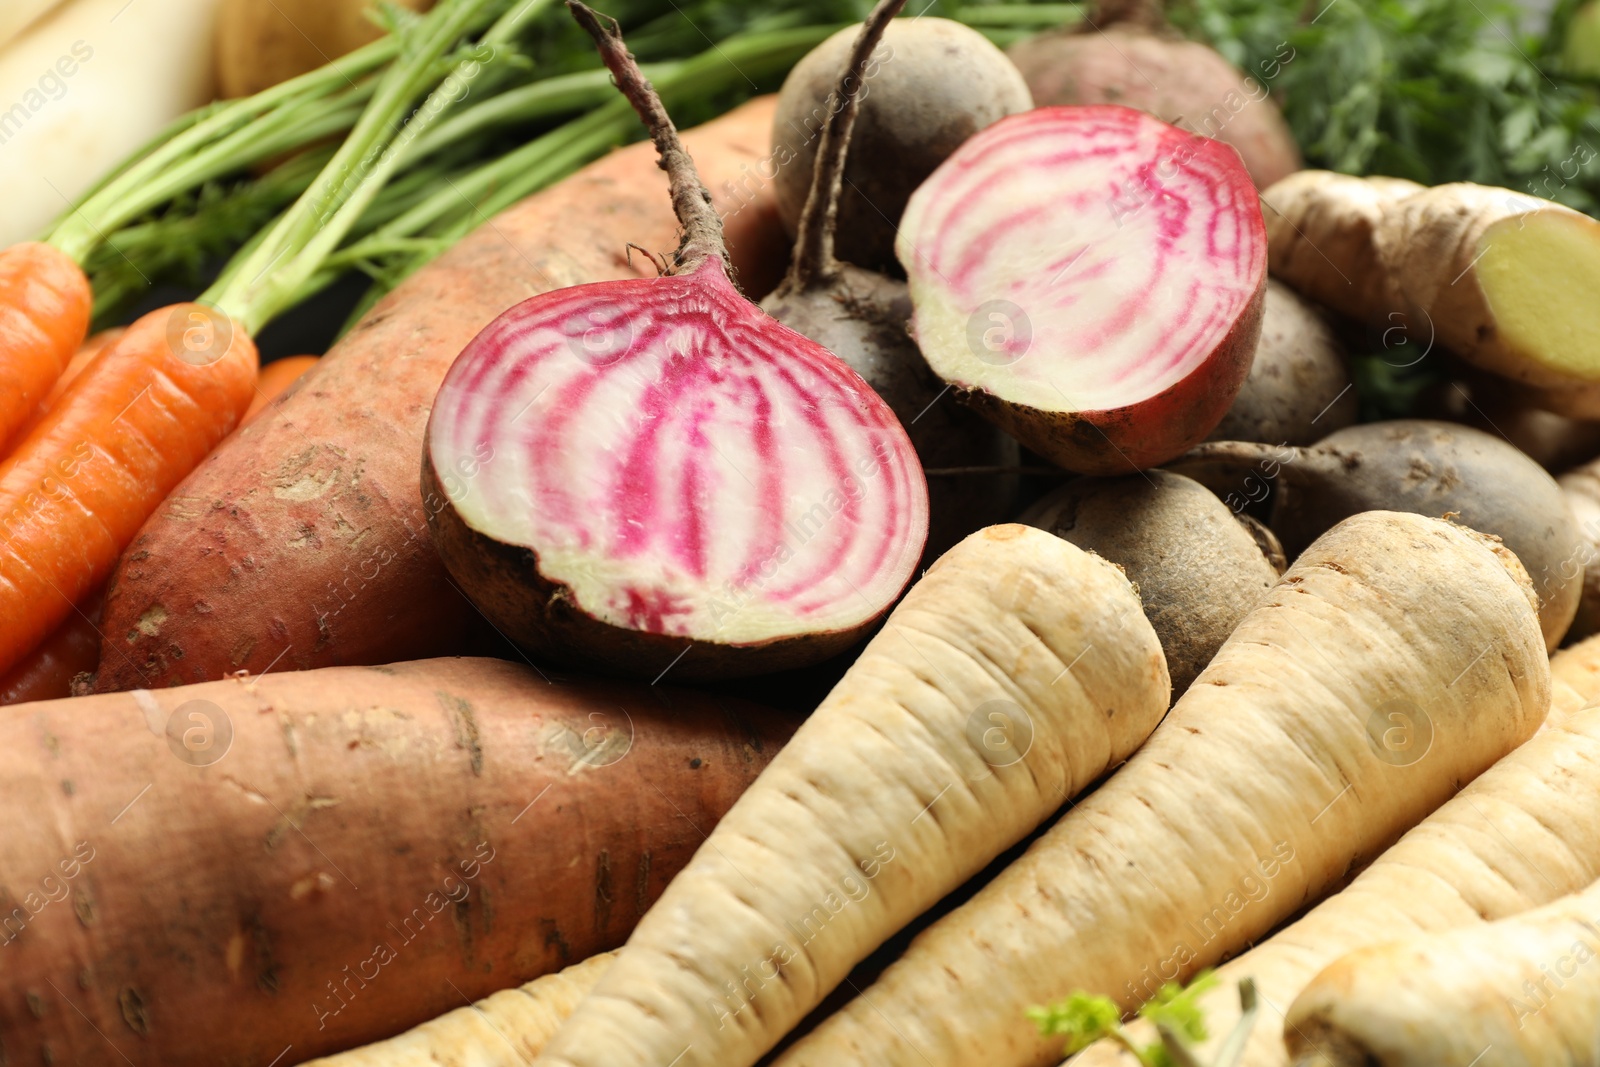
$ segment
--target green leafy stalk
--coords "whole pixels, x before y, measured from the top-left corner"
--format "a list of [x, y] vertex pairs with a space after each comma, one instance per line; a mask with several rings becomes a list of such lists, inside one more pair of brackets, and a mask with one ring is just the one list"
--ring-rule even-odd
[[[1111, 1040], [1130, 1052], [1145, 1067], [1202, 1067], [1190, 1048], [1208, 1037], [1199, 997], [1217, 985], [1215, 974], [1207, 969], [1196, 976], [1187, 987], [1168, 981], [1137, 1013], [1155, 1026], [1160, 1040], [1143, 1046], [1122, 1026], [1120, 1009], [1110, 997], [1079, 992], [1052, 1005], [1028, 1008], [1026, 1014], [1044, 1036], [1066, 1036], [1065, 1054], [1071, 1056], [1099, 1040]], [[1213, 1067], [1234, 1067], [1239, 1062], [1257, 1013], [1257, 996], [1253, 980], [1247, 979], [1239, 983], [1242, 1016], [1220, 1048]]]
[[476, 55], [461, 60], [452, 74], [436, 87], [403, 127], [396, 130], [400, 117], [433, 81], [431, 66], [495, 0], [445, 0], [413, 27], [399, 32], [401, 56], [384, 74], [360, 119], [308, 192], [299, 198], [234, 272], [200, 298], [224, 309], [252, 334], [291, 302], [292, 295], [320, 266], [322, 259], [338, 244], [395, 171], [401, 152], [459, 99], [482, 70], [483, 59]]

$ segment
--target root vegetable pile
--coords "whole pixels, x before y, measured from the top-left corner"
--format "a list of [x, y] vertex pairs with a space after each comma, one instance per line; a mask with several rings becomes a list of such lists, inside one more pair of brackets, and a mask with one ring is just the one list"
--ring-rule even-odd
[[[713, 833], [692, 863], [640, 924], [613, 967], [549, 1045], [539, 1067], [654, 1067], [677, 1058], [683, 1067], [752, 1065], [880, 943], [973, 874], [1138, 746], [1166, 709], [1170, 685], [1157, 641], [1126, 578], [1114, 567], [1049, 534], [1023, 526], [998, 526], [976, 533], [946, 554], [912, 590], [821, 706]], [[964, 1002], [948, 1018], [963, 1028], [973, 1016]]]
[[1255, 470], [1246, 476], [1278, 483], [1270, 523], [1292, 557], [1340, 520], [1368, 510], [1388, 509], [1438, 517], [1451, 516], [1473, 528], [1501, 538], [1515, 552], [1533, 580], [1547, 644], [1554, 651], [1572, 623], [1582, 595], [1584, 565], [1588, 557], [1576, 516], [1560, 486], [1534, 461], [1498, 437], [1456, 424], [1423, 420], [1398, 420], [1353, 426], [1330, 435], [1311, 448], [1282, 450], [1257, 444], [1219, 441], [1198, 446], [1187, 458], [1202, 463], [1223, 459]]
[[568, 4], [596, 40], [619, 85], [651, 129], [684, 235], [664, 274], [655, 279], [590, 283], [531, 298], [500, 317], [468, 345], [443, 381], [430, 418], [423, 456], [423, 493], [445, 499], [428, 521], [444, 564], [490, 621], [535, 656], [652, 678], [674, 668], [678, 677], [732, 676], [818, 662], [850, 646], [885, 613], [908, 584], [927, 537], [927, 488], [915, 452], [889, 406], [835, 355], [762, 313], [733, 286], [718, 216], [670, 120], [619, 36], [580, 4]]
[[914, 336], [930, 366], [966, 401], [1033, 450], [1070, 470], [1094, 474], [1122, 473], [1168, 461], [1210, 433], [1231, 404], [1248, 372], [1260, 332], [1266, 274], [1266, 239], [1253, 185], [1232, 148], [1172, 127], [1130, 107], [1045, 107], [1000, 121], [968, 140], [912, 197], [897, 237], [897, 252], [907, 271], [914, 310]]
[[[837, 355], [882, 397], [905, 428], [925, 469], [940, 471], [929, 479], [929, 534], [922, 560], [929, 563], [974, 530], [1010, 518], [1017, 479], [1003, 471], [1018, 464], [1017, 443], [990, 423], [945, 395], [948, 388], [930, 371], [906, 329], [912, 314], [909, 295], [904, 282], [840, 261], [835, 254], [845, 170], [875, 46], [900, 4], [891, 3], [877, 8], [854, 43], [829, 103], [831, 116], [821, 131], [811, 188], [800, 218], [792, 263], [783, 281], [762, 303], [763, 311]], [[896, 54], [896, 64], [912, 63], [915, 56]]]
[[[1499, 542], [1439, 520], [1391, 512], [1369, 512], [1342, 523], [1309, 548], [1231, 637], [1143, 747], [1111, 779], [1074, 807], [970, 901], [930, 926], [879, 979], [778, 1058], [778, 1067], [829, 1067], [844, 1062], [942, 1067], [981, 1062], [999, 1067], [1054, 1064], [1061, 1054], [1059, 1038], [1042, 1038], [1021, 1020], [1022, 1009], [1080, 989], [1106, 993], [1127, 1011], [1154, 994], [1169, 976], [1181, 980], [1247, 946], [1383, 849], [1467, 782], [1534, 733], [1550, 704], [1549, 670], [1528, 576]], [[1427, 717], [1432, 729], [1428, 758], [1413, 760], [1383, 743], [1392, 711]]]

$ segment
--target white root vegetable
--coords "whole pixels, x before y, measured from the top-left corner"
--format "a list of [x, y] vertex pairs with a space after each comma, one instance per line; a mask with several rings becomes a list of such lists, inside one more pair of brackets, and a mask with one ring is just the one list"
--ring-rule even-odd
[[615, 954], [607, 952], [450, 1012], [392, 1038], [305, 1063], [301, 1067], [524, 1067], [543, 1050], [544, 1046], [615, 959]]
[[5, 206], [0, 215], [0, 246], [36, 237], [81, 192], [182, 113], [212, 99], [210, 48], [215, 0], [164, 0], [129, 4], [127, 0], [74, 0], [33, 25], [0, 54], [0, 182]]
[[[1042, 1037], [1024, 1021], [1023, 1010], [1081, 990], [1111, 995], [1126, 1008], [1257, 940], [1381, 851], [1459, 788], [1531, 735], [1549, 710], [1549, 671], [1529, 578], [1499, 542], [1437, 519], [1371, 511], [1343, 522], [1311, 546], [1237, 630], [1133, 760], [1068, 813], [971, 901], [934, 924], [860, 996], [799, 1041], [777, 1063], [783, 1067], [869, 1063], [879, 1067], [1016, 1067], [1056, 1063], [1060, 1039]], [[1425, 716], [1431, 730], [1427, 747], [1391, 745], [1392, 715]]]
[[1358, 949], [1322, 971], [1296, 999], [1285, 1017], [1284, 1036], [1295, 1067], [1519, 1067], [1531, 1064], [1567, 1067], [1600, 1066], [1600, 922], [1600, 883], [1596, 884], [1538, 909], [1500, 921]]
[[[1527, 911], [1600, 878], [1600, 836], [1589, 813], [1600, 790], [1600, 663], [1600, 638], [1558, 652], [1551, 660], [1552, 701], [1549, 719], [1539, 734], [1494, 765], [1410, 831], [1345, 888], [1272, 937], [1217, 969], [1218, 986], [1200, 997], [1211, 1037], [1195, 1050], [1201, 1061], [1212, 1055], [1240, 1015], [1235, 985], [1250, 976], [1265, 1002], [1284, 1010], [1320, 969], [1358, 947], [1422, 933], [1474, 926]], [[1252, 1031], [1240, 1067], [1287, 1067], [1290, 1060], [1275, 1013], [1269, 1011]], [[1072, 1060], [1072, 1067], [1139, 1067], [1133, 1057], [1115, 1044], [1102, 1040]], [[1137, 1042], [1154, 1040], [1154, 1030], [1141, 1022], [1128, 1028]], [[1418, 724], [1396, 723], [1398, 729], [1414, 729]]]
[[835, 689], [728, 814], [639, 925], [613, 968], [549, 1045], [539, 1067], [730, 1067], [755, 1063], [872, 949], [965, 880], [1139, 745], [1163, 714], [1170, 685], [1158, 642], [1127, 579], [1112, 565], [1042, 531], [1010, 524], [974, 533], [941, 558], [907, 596]]

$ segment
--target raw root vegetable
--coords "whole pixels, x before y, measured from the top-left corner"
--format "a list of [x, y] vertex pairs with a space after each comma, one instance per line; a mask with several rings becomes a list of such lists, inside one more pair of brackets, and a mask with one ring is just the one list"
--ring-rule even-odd
[[[1540, 406], [1571, 417], [1600, 417], [1600, 311], [1590, 296], [1600, 284], [1600, 222], [1567, 207], [1500, 188], [1454, 182], [1393, 198], [1393, 185], [1361, 190], [1356, 179], [1312, 172], [1292, 176], [1263, 192], [1271, 238], [1273, 272], [1306, 295], [1381, 327], [1401, 326], [1418, 343], [1437, 343], [1471, 364], [1529, 387]], [[1347, 258], [1333, 241], [1336, 237], [1352, 246]]]
[[298, 383], [320, 361], [318, 356], [303, 355], [282, 358], [274, 361], [261, 368], [258, 377], [255, 396], [241, 421], [241, 427], [253, 422], [269, 404]]
[[1578, 523], [1559, 484], [1534, 461], [1501, 439], [1461, 425], [1425, 420], [1397, 420], [1346, 427], [1307, 449], [1283, 449], [1242, 442], [1211, 442], [1189, 452], [1186, 462], [1228, 461], [1257, 468], [1249, 477], [1278, 483], [1269, 523], [1292, 557], [1341, 520], [1364, 511], [1385, 509], [1453, 519], [1502, 539], [1527, 569], [1538, 595], [1541, 624], [1550, 650], [1557, 647], [1574, 619], [1582, 593], [1582, 575], [1589, 555]]
[[88, 329], [92, 299], [87, 277], [77, 263], [60, 250], [48, 244], [33, 242], [0, 249], [0, 443], [13, 440], [38, 408], [83, 342]]
[[309, 1062], [301, 1067], [528, 1067], [612, 962], [616, 954], [605, 952], [513, 989], [500, 991], [468, 1006], [456, 1009], [393, 1038]]
[[899, 231], [896, 248], [907, 270], [914, 311], [914, 335], [931, 368], [962, 398], [1034, 451], [1070, 470], [1093, 474], [1122, 473], [1161, 464], [1207, 436], [1231, 405], [1249, 370], [1260, 332], [1266, 275], [1266, 241], [1254, 187], [1231, 147], [1184, 132], [1128, 107], [1046, 107], [1003, 120], [971, 138], [913, 195]]
[[104, 1063], [111, 1044], [139, 1063], [290, 1063], [376, 1040], [617, 945], [789, 735], [796, 720], [748, 704], [676, 690], [544, 677], [524, 666], [493, 659], [442, 659], [368, 668], [334, 668], [19, 706], [0, 718], [0, 745], [10, 755], [0, 775], [0, 801], [10, 816], [0, 847], [0, 1033], [11, 1062]]
[[[1373, 857], [1458, 789], [1532, 734], [1549, 710], [1549, 670], [1529, 582], [1513, 555], [1492, 539], [1440, 520], [1375, 511], [1347, 520], [1313, 545], [1238, 628], [1144, 746], [1109, 780], [1070, 810], [972, 900], [926, 929], [874, 984], [792, 1047], [774, 1067], [830, 1067], [845, 1062], [897, 1067], [1017, 1067], [1057, 1063], [1062, 1045], [1029, 1027], [1023, 1011], [1079, 990], [1112, 995], [1126, 1011], [1151, 996], [1168, 979], [1180, 981], [1250, 944]], [[1425, 759], [1383, 747], [1384, 734], [1397, 711], [1426, 718], [1432, 731]]]
[[111, 345], [125, 332], [125, 328], [119, 327], [102, 331], [88, 338], [73, 357], [29, 417], [14, 432], [9, 446], [0, 451], [0, 460], [6, 457], [44, 418], [55, 407], [68, 387], [101, 350]]
[[104, 584], [122, 551], [170, 491], [235, 426], [254, 392], [258, 357], [249, 337], [224, 315], [198, 304], [181, 304], [148, 313], [79, 374], [61, 398], [10, 457], [0, 463], [0, 673], [14, 667], [72, 614], [73, 605]]
[[[1600, 838], [1590, 813], [1600, 785], [1600, 705], [1600, 640], [1557, 652], [1550, 664], [1553, 698], [1548, 721], [1538, 734], [1495, 764], [1408, 832], [1343, 889], [1270, 938], [1217, 969], [1217, 987], [1200, 998], [1210, 1038], [1195, 1049], [1200, 1062], [1209, 1062], [1241, 1013], [1232, 989], [1245, 977], [1253, 980], [1262, 999], [1282, 1011], [1323, 967], [1356, 948], [1423, 933], [1470, 927], [1521, 913], [1578, 890], [1600, 876]], [[1429, 759], [1427, 748], [1437, 742], [1436, 721], [1403, 712], [1389, 717], [1378, 739], [1396, 760]], [[1257, 1021], [1239, 1067], [1289, 1067], [1283, 1032], [1275, 1012]], [[1072, 1061], [1072, 1067], [1139, 1067], [1131, 1057], [1112, 1043], [1100, 1041]], [[1155, 1037], [1147, 1026], [1129, 1026], [1138, 1043]], [[1453, 1062], [1465, 1067], [1471, 1056]]]
[[97, 590], [75, 608], [48, 638], [0, 677], [0, 706], [42, 700], [62, 699], [73, 695], [74, 684], [84, 684], [98, 663], [100, 646], [99, 623], [103, 608], [103, 590]]
[[[950, 551], [916, 584], [842, 680], [724, 820], [631, 936], [617, 962], [550, 1043], [539, 1067], [659, 1067], [677, 1058], [678, 1067], [745, 1067], [756, 1062], [876, 946], [960, 884], [1138, 747], [1165, 711], [1170, 686], [1158, 643], [1126, 578], [1114, 566], [1044, 532], [1009, 524], [977, 532]], [[829, 1063], [880, 1061], [842, 1055]], [[965, 1004], [950, 1024], [966, 1024]]]
[[1594, 461], [1563, 474], [1557, 480], [1577, 524], [1582, 544], [1576, 561], [1583, 568], [1580, 601], [1569, 634], [1576, 639], [1600, 632], [1600, 461]]
[[1384, 177], [1363, 178], [1328, 171], [1304, 170], [1290, 175], [1264, 190], [1260, 196], [1267, 229], [1272, 274], [1312, 300], [1361, 321], [1374, 320], [1384, 329], [1407, 327], [1403, 311], [1394, 305], [1386, 271], [1377, 251], [1376, 236], [1391, 204], [1425, 190], [1425, 186], [1403, 179]]
[[659, 99], [626, 50], [614, 22], [605, 27], [589, 9], [571, 0], [568, 6], [597, 42], [620, 87], [648, 126], [665, 168], [684, 236], [661, 277], [574, 286], [529, 299], [502, 315], [467, 346], [446, 377], [432, 409], [422, 459], [423, 493], [445, 501], [428, 522], [441, 558], [463, 590], [497, 627], [534, 656], [651, 679], [673, 668], [684, 678], [748, 675], [818, 662], [852, 645], [899, 597], [912, 575], [927, 536], [927, 490], [914, 450], [891, 409], [853, 372], [823, 347], [762, 315], [732, 284], [719, 218]]
[[1522, 401], [1504, 380], [1492, 375], [1480, 374], [1465, 379], [1446, 382], [1424, 394], [1416, 413], [1462, 423], [1479, 430], [1501, 436], [1555, 475], [1600, 456], [1600, 421], [1570, 418], [1547, 411]]
[[[1079, 26], [1040, 34], [1011, 46], [1006, 52], [1023, 74], [1037, 106], [1115, 104], [1135, 107], [1165, 121], [1230, 144], [1238, 151], [1256, 186], [1263, 189], [1302, 166], [1300, 154], [1289, 129], [1265, 86], [1243, 73], [1207, 45], [1182, 39], [1167, 23], [1159, 0], [1101, 0]], [[1294, 59], [1286, 44], [1274, 58], [1263, 61], [1263, 72]]]
[[[108, 595], [105, 630], [109, 637], [96, 683], [101, 690], [180, 684], [243, 669], [299, 670], [341, 662], [386, 662], [440, 649], [479, 616], [453, 587], [426, 532], [426, 510], [441, 507], [442, 497], [422, 498], [417, 472], [429, 407], [452, 360], [496, 315], [535, 293], [590, 280], [642, 276], [651, 269], [643, 256], [625, 257], [627, 242], [669, 248], [676, 230], [651, 145], [640, 144], [617, 152], [495, 218], [399, 286], [320, 361], [316, 376], [278, 405], [277, 414], [231, 436], [144, 527], [120, 566]], [[764, 97], [685, 137], [715, 188], [764, 155], [773, 102]], [[730, 246], [744, 275], [785, 246], [770, 199], [761, 198], [729, 217]]]
[[1268, 560], [1253, 531], [1240, 524], [1221, 501], [1203, 486], [1181, 475], [1158, 470], [1114, 479], [1081, 478], [1054, 491], [1032, 506], [1020, 520], [1051, 532], [1120, 566], [1138, 589], [1145, 613], [1162, 643], [1171, 678], [1174, 699], [1182, 695], [1239, 623], [1277, 581], [1281, 572]]
[[[217, 9], [215, 51], [218, 88], [223, 97], [247, 96], [314, 69], [383, 35], [370, 0], [237, 0], [221, 0]], [[418, 11], [432, 7], [432, 0], [394, 0], [400, 8]]]
[[1600, 1014], [1600, 966], [1589, 966], [1600, 953], [1600, 884], [1532, 911], [1489, 924], [1358, 949], [1324, 970], [1300, 993], [1285, 1015], [1284, 1038], [1295, 1067], [1418, 1067], [1478, 1063], [1486, 1065], [1561, 1064], [1576, 1067], [1600, 1066], [1600, 1042], [1595, 1035]]
[[1208, 439], [1253, 441], [1273, 444], [1308, 445], [1325, 435], [1357, 422], [1358, 400], [1343, 349], [1326, 322], [1312, 305], [1276, 279], [1268, 278], [1260, 340], [1250, 370], [1234, 402]]
[[[897, 271], [895, 233], [911, 193], [968, 138], [1001, 118], [1029, 110], [1034, 105], [1020, 73], [997, 47], [970, 27], [945, 19], [922, 15], [892, 23], [861, 75], [860, 111], [852, 143], [857, 146], [844, 171], [845, 191], [839, 199], [838, 255], [846, 261], [874, 270]], [[777, 205], [788, 231], [794, 235], [810, 193], [820, 136], [836, 111], [833, 96], [857, 35], [855, 27], [836, 32], [796, 64], [780, 89], [772, 136]]]
[[834, 254], [843, 178], [865, 79], [882, 32], [904, 0], [874, 10], [844, 61], [815, 157], [812, 186], [800, 219], [792, 263], [782, 283], [760, 305], [773, 317], [832, 352], [864, 378], [887, 403], [906, 430], [925, 470], [942, 471], [929, 479], [929, 534], [922, 558], [928, 564], [973, 531], [1013, 515], [1012, 501], [1018, 488], [1016, 476], [996, 471], [1018, 465], [1019, 453], [1015, 441], [970, 410], [945, 397], [947, 389], [929, 369], [906, 329], [912, 313], [905, 283], [840, 261]]

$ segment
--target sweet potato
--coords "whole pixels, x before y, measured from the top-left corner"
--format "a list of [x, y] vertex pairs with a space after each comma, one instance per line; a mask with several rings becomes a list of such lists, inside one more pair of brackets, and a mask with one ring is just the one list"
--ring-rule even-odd
[[[646, 275], [654, 271], [646, 256], [628, 254], [627, 243], [668, 250], [676, 243], [676, 222], [650, 144], [623, 149], [505, 212], [402, 284], [321, 360], [316, 374], [279, 405], [218, 448], [145, 526], [119, 565], [108, 594], [104, 632], [121, 652], [102, 651], [99, 691], [210, 680], [237, 669], [302, 669], [338, 664], [387, 662], [451, 650], [477, 614], [450, 582], [429, 537], [421, 491], [417, 466], [430, 405], [449, 366], [468, 341], [509, 306], [536, 293], [593, 280]], [[786, 243], [767, 189], [735, 190], [728, 181], [763, 156], [773, 111], [771, 99], [752, 102], [685, 136], [707, 182], [743, 206], [725, 218], [729, 242], [744, 279], [770, 280], [773, 262], [781, 270]]]
[[442, 659], [378, 667], [345, 667], [17, 706], [0, 715], [0, 802], [9, 815], [0, 851], [0, 1063], [268, 1064], [281, 1055], [289, 1063], [391, 1035], [453, 1008], [616, 946], [786, 737], [792, 720], [752, 706], [682, 691], [567, 680], [550, 683], [525, 666], [484, 659]]

